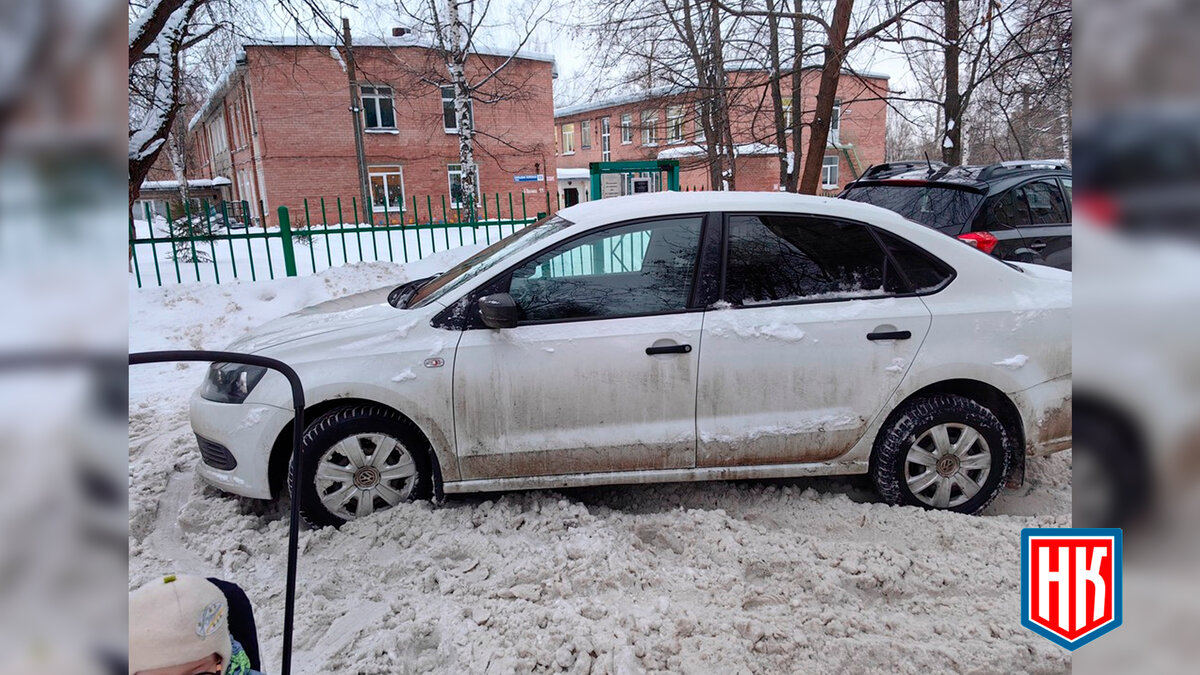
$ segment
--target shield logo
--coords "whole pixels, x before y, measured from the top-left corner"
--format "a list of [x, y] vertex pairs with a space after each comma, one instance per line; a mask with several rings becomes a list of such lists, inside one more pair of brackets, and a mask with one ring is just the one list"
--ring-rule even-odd
[[1122, 621], [1122, 532], [1116, 528], [1024, 528], [1022, 532], [1022, 625], [1067, 649], [1072, 651], [1120, 626]]

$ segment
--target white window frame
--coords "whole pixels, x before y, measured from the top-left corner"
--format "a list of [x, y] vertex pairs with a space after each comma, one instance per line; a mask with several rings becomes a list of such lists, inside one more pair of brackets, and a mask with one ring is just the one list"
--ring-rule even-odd
[[840, 123], [842, 103], [840, 99], [835, 99], [830, 120], [829, 137], [829, 142], [833, 144], [840, 144]]
[[584, 120], [580, 122], [580, 141], [579, 145], [580, 149], [589, 149], [592, 147], [591, 140], [591, 127], [590, 120]]
[[225, 153], [228, 149], [228, 140], [226, 134], [224, 111], [222, 110], [221, 114], [214, 117], [209, 126], [209, 130], [214, 162], [216, 161], [218, 153]]
[[704, 142], [706, 139], [706, 134], [702, 124], [703, 102], [696, 104], [694, 128], [694, 140], [697, 142]]
[[[459, 130], [457, 120], [457, 114], [454, 108], [454, 86], [451, 84], [438, 86], [442, 105], [442, 112], [444, 132], [448, 134], [457, 134]], [[446, 104], [449, 103], [454, 114], [454, 119], [455, 123], [453, 127], [446, 126], [445, 122], [446, 118]], [[473, 100], [468, 100], [468, 118], [473, 121]], [[449, 89], [449, 94], [446, 93]]]
[[[359, 83], [359, 97], [363, 108], [362, 115], [363, 127], [364, 131], [375, 130], [396, 130], [395, 120], [396, 116], [392, 87], [388, 85], [377, 85], [366, 83]], [[389, 101], [391, 111], [392, 123], [389, 127], [383, 124], [382, 111], [380, 105], [380, 101], [385, 99]], [[379, 124], [375, 126], [369, 126], [367, 118], [367, 106], [373, 107], [376, 119]], [[387, 95], [382, 94], [380, 90], [387, 90]]]
[[677, 105], [672, 106], [668, 106], [666, 111], [667, 119], [667, 139], [668, 143], [682, 143], [684, 139], [684, 111], [683, 106]]
[[823, 159], [821, 172], [822, 182], [822, 186], [826, 188], [836, 188], [838, 184], [840, 163], [840, 158], [836, 155], [825, 155]]
[[785, 130], [790, 131], [793, 125], [793, 118], [794, 110], [792, 97], [788, 96], [789, 97], [781, 97], [781, 103], [783, 114], [783, 121]]
[[[465, 205], [460, 202], [455, 202], [453, 194], [454, 176], [458, 175], [460, 184], [462, 175], [461, 164], [447, 164], [448, 195], [450, 207], [457, 209], [463, 208]], [[476, 206], [480, 203], [482, 191], [479, 173], [477, 165], [476, 174]]]
[[621, 144], [624, 145], [631, 144], [633, 139], [632, 122], [632, 113], [626, 113], [621, 115]]
[[658, 115], [657, 110], [652, 110], [648, 111], [643, 111], [640, 117], [642, 138], [642, 145], [648, 147], [653, 147], [658, 145], [657, 138], [657, 127]]
[[606, 162], [611, 160], [611, 130], [609, 117], [605, 117], [601, 119], [601, 160]]
[[373, 177], [382, 176], [386, 201], [392, 195], [393, 187], [389, 177], [394, 177], [398, 185], [399, 193], [398, 208], [391, 204], [387, 204], [387, 213], [394, 213], [393, 208], [400, 212], [404, 212], [405, 200], [403, 165], [377, 165], [368, 167], [368, 181], [371, 186], [372, 207], [378, 213], [383, 213], [385, 206], [383, 202], [376, 202]]
[[571, 155], [575, 154], [575, 140], [574, 123], [570, 123], [561, 125], [562, 155]]

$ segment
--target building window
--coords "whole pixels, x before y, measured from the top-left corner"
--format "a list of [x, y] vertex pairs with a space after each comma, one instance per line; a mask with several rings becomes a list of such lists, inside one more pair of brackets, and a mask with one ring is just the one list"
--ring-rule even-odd
[[641, 113], [642, 139], [642, 145], [647, 146], [652, 146], [657, 145], [657, 111], [645, 111]]
[[601, 161], [609, 162], [611, 158], [610, 139], [610, 119], [607, 117], [601, 119]]
[[366, 129], [395, 129], [395, 118], [392, 97], [392, 88], [385, 86], [364, 85], [359, 87], [364, 114], [364, 124]]
[[822, 183], [824, 187], [836, 187], [838, 183], [839, 158], [836, 156], [826, 156], [823, 158], [822, 171]]
[[621, 140], [622, 144], [630, 144], [632, 141], [632, 115], [627, 113], [621, 115]]
[[591, 149], [590, 119], [580, 122], [580, 145], [581, 149]]
[[[445, 133], [458, 133], [458, 126], [454, 98], [454, 86], [440, 86], [443, 113], [444, 129]], [[468, 100], [467, 105], [467, 120], [473, 122], [473, 101]]]
[[840, 144], [840, 127], [841, 103], [841, 99], [835, 99], [830, 120], [829, 138], [829, 142], [833, 144]]
[[402, 212], [404, 201], [402, 166], [372, 166], [368, 168], [372, 194], [372, 200], [375, 208], [381, 212], [386, 208], [389, 212], [394, 210]]
[[213, 156], [215, 162], [218, 154], [226, 152], [227, 148], [226, 126], [223, 115], [217, 115], [209, 125], [209, 131], [212, 143]]
[[574, 129], [574, 124], [564, 124], [562, 127], [561, 137], [562, 141], [562, 154], [567, 155], [574, 154], [575, 150]]
[[791, 129], [793, 122], [793, 101], [791, 97], [782, 97], [781, 101], [783, 114], [783, 122], [785, 129]]
[[668, 106], [667, 112], [668, 141], [672, 143], [678, 143], [683, 141], [684, 131], [684, 115], [682, 106]]
[[694, 133], [695, 141], [702, 142], [706, 140], [706, 133], [703, 126], [703, 103], [697, 103], [695, 112]]
[[[450, 164], [447, 169], [448, 173], [448, 179], [451, 207], [457, 209], [466, 207], [466, 203], [463, 198], [464, 194], [462, 183], [462, 168], [460, 164]], [[478, 169], [477, 167], [476, 174], [476, 182], [475, 189], [476, 197], [475, 202], [479, 203], [480, 187]]]

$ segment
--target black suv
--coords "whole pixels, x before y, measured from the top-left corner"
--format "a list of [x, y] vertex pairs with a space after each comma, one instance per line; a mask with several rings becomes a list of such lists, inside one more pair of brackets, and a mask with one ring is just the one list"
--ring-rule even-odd
[[1072, 172], [1064, 162], [1046, 160], [1005, 162], [986, 166], [951, 167], [941, 163], [921, 160], [885, 163], [869, 167], [860, 178], [848, 184], [839, 197], [880, 206], [963, 241], [1002, 259], [1043, 264], [1071, 270], [1071, 205]]

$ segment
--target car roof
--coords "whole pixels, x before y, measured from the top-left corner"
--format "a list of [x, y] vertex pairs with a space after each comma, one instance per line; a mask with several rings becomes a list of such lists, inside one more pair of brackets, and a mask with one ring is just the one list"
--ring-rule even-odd
[[1059, 160], [1022, 160], [985, 165], [970, 165], [951, 167], [941, 163], [920, 164], [915, 162], [896, 162], [870, 167], [865, 171], [862, 178], [851, 183], [847, 188], [893, 183], [898, 181], [927, 183], [964, 188], [983, 193], [1001, 191], [1027, 179], [1041, 175], [1071, 176], [1071, 169]]
[[584, 202], [558, 211], [558, 215], [572, 222], [589, 226], [657, 216], [717, 212], [748, 212], [759, 211], [804, 213], [871, 222], [904, 220], [894, 212], [868, 204], [833, 198], [782, 192], [709, 191], [705, 192], [668, 192], [633, 195]]

